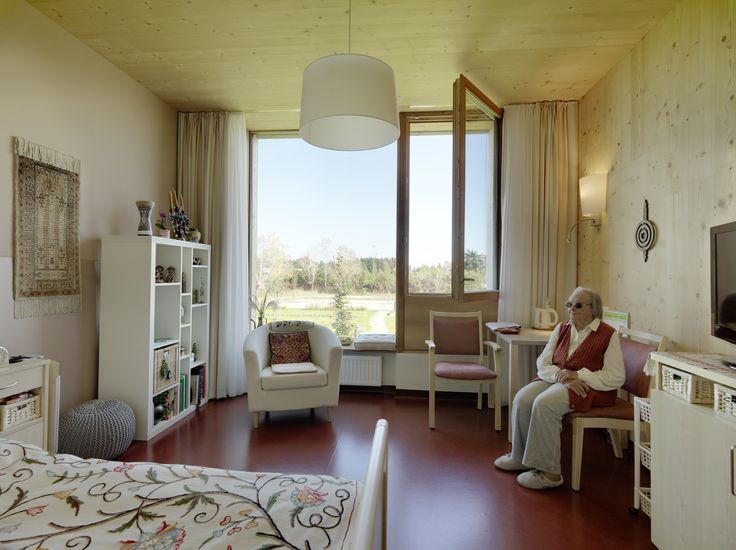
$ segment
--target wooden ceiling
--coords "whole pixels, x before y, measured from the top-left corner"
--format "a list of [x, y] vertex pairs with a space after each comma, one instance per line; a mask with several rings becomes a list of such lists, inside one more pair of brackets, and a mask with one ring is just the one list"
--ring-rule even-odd
[[[452, 82], [463, 72], [500, 106], [513, 103], [580, 98], [672, 8], [678, 0], [352, 0], [351, 51], [378, 57], [394, 68], [400, 110], [424, 110], [449, 109], [452, 102]], [[290, 129], [298, 126], [302, 70], [317, 57], [349, 51], [349, 0], [32, 0], [28, 2], [176, 109], [183, 111], [216, 110], [245, 111], [250, 129]]]

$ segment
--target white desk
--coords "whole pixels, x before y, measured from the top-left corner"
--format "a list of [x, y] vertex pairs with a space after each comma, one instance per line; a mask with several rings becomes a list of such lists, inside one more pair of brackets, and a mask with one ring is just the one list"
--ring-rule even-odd
[[507, 348], [508, 396], [508, 438], [511, 442], [511, 408], [514, 397], [518, 387], [518, 374], [517, 370], [518, 350], [519, 346], [542, 346], [546, 344], [551, 334], [552, 330], [542, 330], [522, 327], [519, 334], [506, 334], [493, 330], [495, 327], [495, 323], [490, 322], [486, 324], [487, 329], [495, 334], [497, 341], [502, 347]]

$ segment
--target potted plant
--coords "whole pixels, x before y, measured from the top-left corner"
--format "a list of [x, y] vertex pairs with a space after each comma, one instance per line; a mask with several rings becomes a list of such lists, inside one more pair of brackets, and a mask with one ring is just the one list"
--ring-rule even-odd
[[262, 326], [266, 320], [266, 314], [268, 309], [278, 310], [280, 304], [275, 300], [267, 301], [267, 290], [260, 301], [256, 295], [251, 296], [250, 301], [251, 305], [255, 309], [256, 317], [254, 320], [252, 317], [251, 322], [255, 328]]
[[188, 235], [187, 237], [189, 241], [197, 243], [200, 242], [201, 236], [201, 232], [195, 227], [193, 227], [189, 229]]
[[158, 235], [161, 237], [170, 238], [170, 221], [169, 214], [163, 210], [159, 214], [159, 219], [155, 223], [155, 225], [158, 230]]

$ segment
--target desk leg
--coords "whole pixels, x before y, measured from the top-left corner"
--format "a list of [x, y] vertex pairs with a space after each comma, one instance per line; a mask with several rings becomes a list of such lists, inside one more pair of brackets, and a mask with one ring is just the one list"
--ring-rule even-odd
[[513, 401], [518, 385], [518, 374], [516, 365], [518, 364], [518, 346], [511, 343], [509, 344], [508, 361], [508, 423], [508, 441], [512, 442], [512, 409]]

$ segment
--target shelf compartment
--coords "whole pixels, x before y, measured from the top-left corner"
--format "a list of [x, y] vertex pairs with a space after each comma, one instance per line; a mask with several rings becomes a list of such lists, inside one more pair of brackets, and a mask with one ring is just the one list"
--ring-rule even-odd
[[162, 339], [163, 338], [154, 339], [153, 346], [154, 350], [162, 348], [179, 342], [179, 339], [172, 339], [168, 338]]

